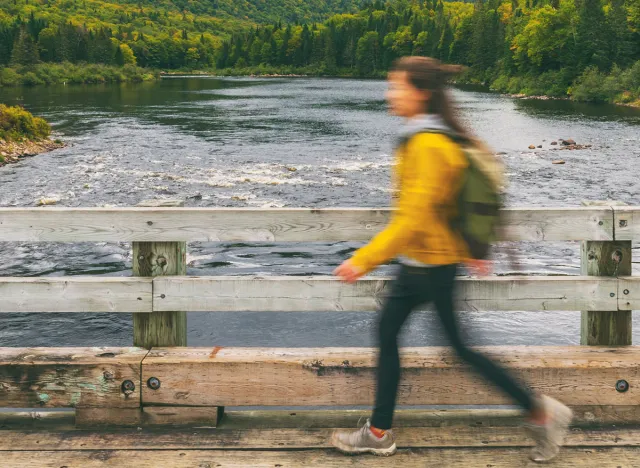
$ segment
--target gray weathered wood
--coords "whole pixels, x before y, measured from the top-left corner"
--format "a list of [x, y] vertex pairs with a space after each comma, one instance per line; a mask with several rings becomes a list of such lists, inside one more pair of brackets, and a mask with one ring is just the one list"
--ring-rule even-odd
[[32, 278], [0, 277], [0, 313], [7, 312], [122, 312], [127, 313], [152, 312], [152, 280], [139, 278], [94, 277], [46, 277]]
[[640, 207], [636, 206], [634, 207], [616, 207], [614, 211], [614, 225], [615, 239], [619, 241], [630, 240], [640, 240]]
[[[155, 316], [161, 316], [161, 312], [177, 310], [206, 311], [375, 311], [383, 300], [390, 278], [365, 278], [354, 286], [346, 285], [331, 277], [171, 277], [141, 278], [66, 277], [62, 278], [0, 278], [0, 291], [3, 299], [0, 303], [0, 312], [102, 312], [141, 313], [150, 319], [149, 311], [156, 310]], [[479, 311], [486, 310], [617, 310], [619, 289], [617, 279], [584, 277], [492, 277], [479, 279], [461, 279], [459, 283], [458, 306], [461, 310]], [[631, 296], [621, 296], [621, 301], [633, 297], [635, 288], [630, 286]], [[631, 310], [625, 301], [621, 309]], [[152, 268], [152, 272], [161, 273], [157, 266]], [[152, 310], [152, 288], [155, 292]], [[175, 326], [169, 321], [167, 327]]]
[[640, 276], [633, 277], [630, 276], [626, 277], [620, 277], [618, 285], [619, 305], [619, 309], [629, 311], [636, 310], [640, 310]]
[[[581, 345], [632, 345], [632, 314], [630, 310], [618, 310], [618, 306], [598, 309], [584, 309], [581, 316]], [[611, 277], [626, 276], [631, 274], [631, 241], [600, 242], [596, 241], [583, 241], [581, 248], [581, 273], [584, 275], [604, 277]], [[618, 290], [611, 293], [622, 302], [623, 298], [618, 298]]]
[[[19, 408], [40, 407], [133, 407], [140, 406], [140, 381], [141, 363], [148, 351], [138, 348], [0, 348], [0, 407], [15, 407]], [[121, 386], [126, 379], [134, 382], [136, 389], [126, 393]]]
[[[331, 277], [164, 277], [154, 279], [154, 310], [227, 311], [376, 311], [383, 299], [390, 279], [382, 278], [366, 278], [353, 285], [347, 285]], [[463, 310], [617, 310], [617, 280], [599, 278], [575, 277], [493, 277], [480, 279], [463, 279], [459, 282], [458, 307]]]
[[[298, 241], [303, 242], [366, 241], [383, 228], [389, 220], [391, 209], [345, 208], [311, 209], [303, 208], [259, 209], [208, 208], [0, 208], [0, 241], [63, 241], [68, 242], [91, 241], [242, 241], [277, 242]], [[613, 240], [613, 211], [605, 207], [584, 208], [517, 208], [505, 210], [505, 227], [502, 240], [552, 241], [557, 240]]]
[[[347, 457], [332, 450], [270, 451], [250, 451], [232, 450], [218, 451], [196, 450], [170, 450], [156, 451], [134, 450], [65, 451], [35, 451], [31, 452], [11, 451], [2, 452], [3, 462], [13, 468], [100, 468], [131, 466], [134, 462], [136, 468], [156, 468], [160, 467], [185, 468], [330, 468], [353, 466], [364, 468], [398, 467], [409, 468], [423, 468], [427, 467], [442, 468], [530, 468], [540, 466], [528, 459], [530, 448], [494, 448], [488, 449], [458, 448], [442, 449], [423, 449], [401, 450], [396, 456], [386, 459], [375, 457]], [[580, 448], [565, 448], [551, 466], [566, 468], [637, 468], [640, 457], [640, 447]]]
[[[149, 314], [134, 314], [133, 322], [134, 330], [133, 345], [149, 349], [154, 346], [187, 346], [187, 321], [185, 309], [177, 308]], [[133, 276], [155, 277], [165, 275], [186, 275], [186, 242], [133, 242]]]
[[[374, 396], [375, 350], [366, 348], [215, 348], [154, 348], [142, 363], [143, 380], [156, 376], [162, 384], [158, 390], [142, 389], [144, 403], [151, 405], [292, 406], [371, 405]], [[570, 405], [631, 405], [637, 403], [640, 390], [640, 348], [560, 347], [524, 347], [481, 348], [542, 393], [550, 395]], [[493, 405], [512, 402], [462, 366], [449, 348], [405, 348], [402, 353], [403, 379], [400, 385], [399, 403], [417, 405], [480, 404]], [[618, 393], [614, 387], [619, 379], [625, 379], [631, 387], [626, 393]]]

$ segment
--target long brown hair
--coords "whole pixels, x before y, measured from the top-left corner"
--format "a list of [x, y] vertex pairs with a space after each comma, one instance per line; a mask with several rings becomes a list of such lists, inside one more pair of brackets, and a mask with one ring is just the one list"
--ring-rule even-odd
[[439, 115], [452, 130], [460, 137], [470, 142], [475, 142], [475, 139], [460, 122], [457, 116], [447, 88], [447, 81], [464, 69], [460, 66], [444, 64], [434, 58], [418, 56], [409, 56], [395, 60], [391, 71], [400, 72], [406, 72], [410, 83], [419, 90], [430, 92], [431, 96], [426, 112]]

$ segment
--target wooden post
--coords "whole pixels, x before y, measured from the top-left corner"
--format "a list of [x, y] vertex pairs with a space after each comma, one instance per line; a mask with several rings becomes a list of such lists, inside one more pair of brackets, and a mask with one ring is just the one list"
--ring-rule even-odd
[[[172, 311], [170, 312], [138, 313], [133, 316], [134, 332], [134, 346], [146, 348], [156, 347], [187, 346], [187, 340], [186, 311]], [[186, 275], [186, 242], [133, 242], [133, 276], [143, 276]], [[183, 206], [182, 202], [172, 202], [162, 202], [161, 206]], [[157, 202], [143, 202], [137, 206], [159, 206]]]
[[[581, 275], [615, 277], [631, 275], [632, 267], [631, 256], [631, 241], [583, 241], [581, 248]], [[623, 346], [632, 344], [632, 311], [617, 311], [582, 311], [581, 320], [581, 345], [594, 345]], [[620, 206], [624, 204], [617, 202], [582, 202], [586, 206]], [[617, 295], [618, 291], [610, 293]]]

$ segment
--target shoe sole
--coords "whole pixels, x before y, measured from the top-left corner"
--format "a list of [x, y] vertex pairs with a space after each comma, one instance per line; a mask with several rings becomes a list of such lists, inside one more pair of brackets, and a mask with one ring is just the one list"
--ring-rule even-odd
[[397, 451], [397, 447], [395, 443], [390, 447], [385, 449], [367, 448], [349, 448], [343, 445], [339, 442], [334, 440], [332, 444], [336, 449], [342, 453], [349, 455], [353, 455], [372, 454], [378, 456], [386, 457], [394, 455]]

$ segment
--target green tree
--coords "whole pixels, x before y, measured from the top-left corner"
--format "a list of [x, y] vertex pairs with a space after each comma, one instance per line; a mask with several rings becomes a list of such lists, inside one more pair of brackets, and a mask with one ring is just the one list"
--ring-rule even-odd
[[602, 5], [600, 0], [576, 0], [578, 2], [578, 21], [576, 29], [575, 44], [575, 53], [577, 64], [580, 69], [593, 65], [602, 70], [608, 69], [611, 63], [611, 59], [609, 55], [606, 39], [608, 32], [607, 24]]
[[200, 55], [197, 48], [193, 47], [192, 47], [187, 50], [185, 58], [185, 65], [190, 68], [196, 68], [200, 59]]
[[40, 31], [38, 38], [38, 47], [40, 59], [46, 62], [53, 62], [56, 60], [57, 52], [56, 47], [58, 40], [58, 32], [56, 28], [52, 27], [48, 27]]
[[632, 61], [637, 47], [633, 37], [633, 34], [627, 19], [627, 11], [624, 0], [611, 0], [611, 8], [607, 17], [608, 29], [612, 34], [609, 37], [609, 53], [614, 63], [620, 66], [624, 66], [629, 65]]
[[136, 65], [137, 62], [136, 57], [133, 51], [129, 45], [127, 44], [121, 44], [119, 47], [120, 50], [122, 55], [124, 64], [127, 65]]
[[356, 65], [359, 73], [364, 76], [369, 75], [377, 71], [379, 62], [379, 34], [374, 31], [370, 31], [360, 38], [357, 45], [356, 58]]
[[39, 61], [39, 55], [37, 45], [24, 25], [20, 30], [20, 31], [14, 45], [11, 58], [11, 63], [15, 65], [21, 65], [28, 66], [37, 64]]

